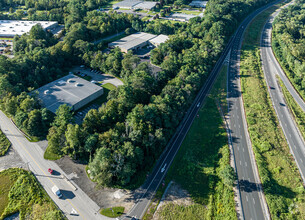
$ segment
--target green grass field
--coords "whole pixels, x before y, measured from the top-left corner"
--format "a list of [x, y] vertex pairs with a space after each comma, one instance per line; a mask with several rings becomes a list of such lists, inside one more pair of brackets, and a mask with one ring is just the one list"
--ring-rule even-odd
[[0, 172], [0, 219], [4, 219], [6, 217], [18, 212], [20, 219], [64, 219], [63, 215], [57, 208], [53, 202], [37, 181], [33, 175], [26, 171], [21, 169], [13, 168]]
[[258, 16], [250, 25], [246, 32], [242, 48], [241, 63], [241, 81], [244, 104], [247, 120], [248, 128], [260, 176], [270, 213], [272, 219], [305, 219], [305, 208], [304, 189], [300, 175], [294, 160], [290, 152], [282, 131], [280, 127], [267, 90], [261, 67], [259, 45], [261, 31], [263, 26], [270, 14], [279, 7], [273, 7]]
[[[230, 219], [237, 219], [232, 188], [224, 185], [219, 173], [229, 164], [229, 149], [227, 143], [227, 135], [223, 126], [223, 122], [216, 104], [216, 99], [220, 101], [224, 104], [223, 108], [226, 108], [226, 76], [227, 68], [223, 67], [221, 74], [209, 96], [203, 106], [200, 110], [199, 115], [194, 121], [165, 179], [166, 186], [172, 180], [178, 183], [189, 192], [194, 203], [189, 206], [176, 205], [171, 203], [163, 207], [160, 213], [161, 219]], [[153, 212], [156, 207], [151, 207], [144, 219], [152, 219]], [[161, 187], [157, 192], [156, 197], [160, 199], [165, 188]]]
[[0, 156], [4, 156], [8, 150], [11, 145], [10, 141], [7, 138], [0, 129]]
[[114, 207], [110, 208], [103, 209], [99, 212], [103, 215], [111, 218], [115, 218], [120, 216], [124, 213], [124, 209], [126, 208], [123, 207]]

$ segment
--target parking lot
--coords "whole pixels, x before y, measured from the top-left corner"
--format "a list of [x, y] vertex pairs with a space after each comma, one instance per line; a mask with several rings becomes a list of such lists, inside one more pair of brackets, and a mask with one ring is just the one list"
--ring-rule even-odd
[[[117, 87], [124, 84], [123, 83], [120, 79], [119, 79], [113, 76], [106, 74], [104, 74], [100, 71], [84, 67], [86, 66], [81, 65], [81, 66], [73, 68], [70, 73], [74, 73], [74, 74], [86, 79], [87, 80], [91, 81], [91, 82], [101, 86], [107, 83], [111, 83], [113, 85]], [[75, 121], [77, 124], [81, 124], [85, 116], [89, 111], [91, 109], [97, 109], [101, 106], [95, 103], [92, 103], [92, 104], [76, 112], [75, 116], [74, 114]]]

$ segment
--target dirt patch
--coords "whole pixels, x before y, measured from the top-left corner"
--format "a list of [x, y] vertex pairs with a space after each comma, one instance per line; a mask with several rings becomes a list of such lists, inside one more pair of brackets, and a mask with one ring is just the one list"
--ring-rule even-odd
[[191, 198], [189, 193], [185, 190], [178, 184], [174, 182], [173, 181], [166, 193], [162, 198], [158, 207], [153, 217], [154, 220], [156, 220], [160, 219], [159, 213], [162, 211], [162, 207], [167, 204], [172, 203], [176, 205], [181, 205], [188, 206], [193, 204], [194, 203]]
[[105, 188], [97, 187], [97, 184], [91, 181], [88, 177], [85, 169], [86, 165], [73, 162], [69, 157], [64, 157], [56, 161], [56, 162], [60, 167], [68, 176], [68, 178], [72, 179], [88, 196], [102, 208], [107, 208], [117, 206], [121, 206], [125, 207], [125, 214], [131, 209], [134, 204], [134, 198], [133, 191], [129, 191], [120, 189]]

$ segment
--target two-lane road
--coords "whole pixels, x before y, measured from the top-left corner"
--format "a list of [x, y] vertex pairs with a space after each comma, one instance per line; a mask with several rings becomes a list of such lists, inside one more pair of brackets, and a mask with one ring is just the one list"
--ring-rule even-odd
[[[271, 39], [272, 23], [275, 16], [279, 13], [274, 13], [269, 19], [265, 25], [261, 37], [261, 56], [263, 69], [265, 76], [266, 82], [268, 86], [271, 99], [279, 121], [291, 151], [298, 167], [304, 183], [305, 183], [305, 144], [303, 139], [301, 136], [297, 126], [285, 103], [283, 95], [279, 86], [277, 82], [276, 75], [283, 77], [284, 75], [272, 52], [271, 43]], [[288, 80], [285, 84], [290, 92], [293, 96], [302, 109], [304, 109], [303, 102]]]
[[[99, 214], [99, 206], [94, 202], [80, 189], [74, 190], [75, 188], [65, 179], [60, 175], [66, 175], [55, 162], [50, 161], [43, 159], [43, 150], [35, 143], [30, 143], [8, 118], [0, 110], [0, 125], [1, 129], [11, 142], [13, 147], [18, 153], [24, 162], [27, 163], [29, 168], [33, 173], [51, 198], [56, 204], [61, 209], [68, 219], [85, 219], [89, 220], [102, 219], [110, 219]], [[63, 197], [62, 199], [57, 198], [53, 193], [51, 189], [55, 184], [62, 191]], [[56, 171], [57, 175], [50, 175], [48, 172], [48, 168], [52, 168]]]

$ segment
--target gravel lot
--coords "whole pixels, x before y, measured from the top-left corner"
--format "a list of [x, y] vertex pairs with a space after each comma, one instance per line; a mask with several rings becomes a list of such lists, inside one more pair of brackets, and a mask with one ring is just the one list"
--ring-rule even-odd
[[10, 168], [18, 168], [18, 167], [22, 168], [27, 169], [27, 167], [25, 163], [22, 160], [18, 153], [14, 150], [12, 146], [11, 146], [8, 151], [5, 155], [0, 157], [0, 171]]
[[63, 170], [68, 176], [68, 178], [72, 179], [86, 194], [102, 208], [107, 208], [117, 206], [121, 206], [125, 207], [125, 213], [129, 211], [134, 204], [133, 193], [132, 191], [123, 190], [119, 189], [113, 189], [97, 187], [97, 184], [91, 181], [87, 176], [85, 169], [85, 165], [73, 162], [69, 157], [64, 157], [56, 161], [56, 162]]

